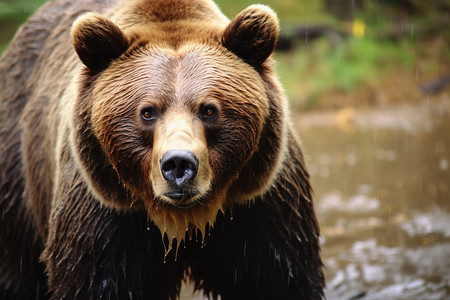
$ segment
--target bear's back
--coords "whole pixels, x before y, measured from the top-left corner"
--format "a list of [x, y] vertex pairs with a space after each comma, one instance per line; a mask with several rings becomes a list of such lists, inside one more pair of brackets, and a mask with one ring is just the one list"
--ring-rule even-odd
[[[70, 29], [75, 18], [88, 10], [102, 10], [112, 3], [112, 1], [80, 1], [60, 0], [51, 2], [44, 6], [20, 28], [11, 44], [0, 59], [0, 168], [7, 171], [0, 173], [0, 205], [13, 215], [19, 213], [10, 207], [17, 207], [17, 210], [31, 209], [35, 221], [39, 226], [38, 231], [44, 239], [52, 187], [52, 177], [53, 165], [48, 161], [54, 154], [53, 150], [56, 142], [56, 127], [59, 122], [58, 113], [58, 103], [70, 82], [72, 72], [78, 62], [70, 40]], [[29, 232], [30, 236], [29, 241], [36, 240], [34, 232]], [[11, 184], [11, 178], [15, 178], [15, 183]], [[32, 220], [21, 220], [28, 223]]]
[[[51, 175], [40, 176], [49, 166], [42, 167], [42, 152], [46, 150], [44, 146], [47, 141], [45, 134], [45, 115], [51, 110], [48, 104], [50, 98], [57, 98], [58, 94], [53, 84], [63, 84], [68, 81], [58, 83], [60, 77], [67, 71], [60, 61], [62, 57], [74, 53], [70, 44], [70, 28], [75, 17], [87, 10], [100, 9], [112, 1], [79, 1], [61, 0], [51, 2], [44, 6], [19, 29], [9, 47], [0, 58], [0, 171], [0, 210], [2, 214], [0, 222], [0, 279], [7, 278], [9, 283], [8, 290], [2, 290], [0, 286], [0, 299], [9, 299], [9, 291], [21, 299], [31, 298], [30, 295], [36, 292], [45, 298], [45, 282], [42, 278], [42, 267], [38, 262], [44, 241], [36, 235], [43, 234], [42, 230], [47, 222], [39, 217], [46, 218], [48, 207], [47, 202], [32, 206], [26, 194], [40, 191], [26, 189], [26, 165], [30, 164], [36, 166], [31, 170], [35, 177], [39, 176], [38, 189], [47, 189], [44, 185], [51, 182]], [[29, 290], [15, 285], [22, 273], [27, 274], [27, 280], [33, 288]], [[36, 161], [28, 161], [23, 151], [26, 147], [35, 153], [31, 158]], [[51, 189], [42, 194], [39, 198], [44, 200], [51, 193]], [[14, 267], [20, 265], [19, 271]], [[40, 228], [34, 227], [37, 222]], [[73, 62], [77, 57], [73, 55]], [[28, 132], [24, 129], [28, 126]]]

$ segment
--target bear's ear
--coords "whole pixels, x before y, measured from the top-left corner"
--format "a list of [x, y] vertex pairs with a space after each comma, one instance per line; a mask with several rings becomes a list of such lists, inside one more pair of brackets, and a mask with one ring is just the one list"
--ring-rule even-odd
[[99, 72], [105, 69], [113, 59], [117, 58], [127, 50], [129, 46], [129, 42], [120, 28], [109, 19], [95, 13], [88, 13], [79, 17], [73, 24], [71, 32], [73, 46], [81, 61], [93, 72]]
[[269, 7], [262, 5], [251, 5], [238, 14], [230, 23], [226, 28], [223, 35], [222, 40], [223, 45], [229, 50], [251, 65], [257, 68], [271, 55], [276, 45], [279, 33], [279, 27], [277, 15]]

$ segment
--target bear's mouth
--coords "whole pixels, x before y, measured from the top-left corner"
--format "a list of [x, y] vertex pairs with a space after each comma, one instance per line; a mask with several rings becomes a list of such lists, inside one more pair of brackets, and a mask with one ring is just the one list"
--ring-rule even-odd
[[180, 191], [182, 190], [178, 191], [164, 193], [164, 196], [170, 199], [170, 204], [171, 204], [177, 207], [184, 208], [188, 208], [194, 206], [199, 202], [195, 200], [196, 196], [200, 193], [196, 191]]

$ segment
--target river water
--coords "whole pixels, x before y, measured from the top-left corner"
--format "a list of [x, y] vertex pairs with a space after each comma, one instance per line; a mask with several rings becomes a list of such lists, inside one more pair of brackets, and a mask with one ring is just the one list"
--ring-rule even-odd
[[294, 114], [293, 120], [301, 138], [315, 193], [315, 206], [322, 233], [322, 255], [326, 267], [327, 299], [450, 299], [450, 120], [447, 107], [437, 104], [425, 103], [417, 106], [362, 112], [346, 109], [335, 113], [305, 114]]

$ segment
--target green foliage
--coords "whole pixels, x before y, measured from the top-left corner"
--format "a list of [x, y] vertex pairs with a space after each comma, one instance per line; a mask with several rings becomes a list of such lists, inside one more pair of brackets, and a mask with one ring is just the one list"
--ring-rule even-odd
[[14, 19], [22, 22], [26, 20], [28, 16], [35, 12], [38, 8], [44, 4], [48, 0], [36, 0], [32, 1], [26, 0], [6, 0], [0, 1], [0, 20], [7, 19]]
[[10, 43], [0, 43], [0, 55], [6, 50], [9, 44]]
[[405, 42], [397, 44], [392, 42], [375, 40], [370, 38], [350, 38], [340, 45], [335, 46], [325, 39], [321, 39], [286, 54], [277, 54], [276, 58], [278, 62], [278, 72], [290, 98], [298, 104], [310, 104], [318, 94], [335, 89], [348, 92], [363, 84], [368, 84], [381, 78], [395, 66], [409, 69], [413, 67], [415, 56], [411, 42]]
[[323, 23], [328, 23], [333, 22], [334, 19], [324, 10], [324, 0], [285, 0], [281, 1], [277, 0], [265, 0], [261, 1], [249, 0], [215, 0], [215, 1], [224, 14], [230, 19], [234, 17], [235, 15], [248, 6], [256, 3], [265, 4], [272, 8], [277, 14], [282, 24], [289, 24], [301, 22], [304, 23], [318, 22]]
[[7, 47], [14, 34], [19, 26], [26, 21], [28, 17], [48, 0], [36, 0], [32, 1], [26, 0], [0, 0], [0, 56]]

